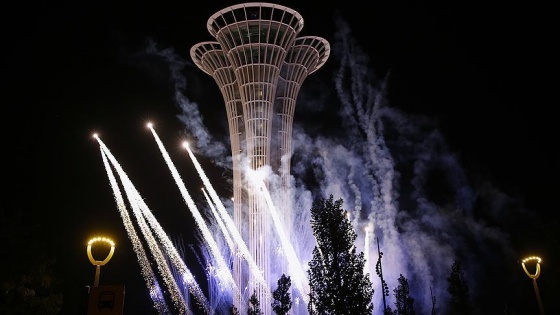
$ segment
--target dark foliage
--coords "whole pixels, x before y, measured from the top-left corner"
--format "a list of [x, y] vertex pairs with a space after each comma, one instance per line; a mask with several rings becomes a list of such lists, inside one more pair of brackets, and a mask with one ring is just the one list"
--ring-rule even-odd
[[308, 310], [310, 314], [325, 314], [350, 315], [371, 314], [373, 309], [372, 301], [373, 291], [372, 285], [369, 279], [369, 274], [364, 274], [364, 268], [365, 262], [363, 253], [357, 254], [354, 243], [357, 236], [346, 216], [346, 212], [342, 207], [342, 198], [334, 202], [332, 194], [329, 199], [323, 199], [315, 203], [311, 210], [311, 225], [318, 245], [313, 249], [313, 258], [309, 263], [310, 299]]
[[379, 277], [381, 282], [383, 302], [384, 315], [393, 315], [393, 312], [389, 305], [387, 307], [386, 297], [390, 296], [389, 295], [389, 289], [387, 284], [383, 277], [382, 268], [382, 258], [383, 254], [384, 253], [379, 250], [379, 240], [378, 243], [378, 253], [379, 251], [378, 259], [376, 263], [376, 273]]
[[283, 315], [287, 314], [291, 308], [292, 304], [290, 293], [291, 282], [291, 278], [283, 273], [278, 281], [276, 290], [274, 290], [273, 295], [273, 299], [272, 308], [275, 313], [279, 315]]
[[433, 294], [432, 289], [430, 286], [430, 290], [431, 300], [432, 304], [431, 315], [435, 315], [437, 314], [436, 311], [437, 310], [436, 305], [436, 298]]
[[256, 291], [250, 296], [249, 302], [248, 315], [261, 315], [262, 313], [260, 307], [260, 302], [258, 299]]
[[23, 224], [21, 218], [16, 216], [5, 216], [3, 222], [0, 222], [0, 241], [4, 247], [0, 255], [1, 266], [0, 271], [0, 314], [7, 315], [52, 315], [57, 314], [61, 311], [63, 300], [61, 281], [53, 274], [53, 268], [56, 263], [56, 258], [46, 254], [42, 240], [35, 237], [37, 228], [28, 224]]
[[398, 279], [398, 284], [397, 288], [393, 290], [395, 298], [395, 305], [396, 309], [394, 313], [396, 315], [415, 315], [414, 303], [414, 299], [410, 295], [408, 280], [401, 274]]
[[451, 275], [447, 278], [448, 284], [448, 288], [447, 290], [450, 295], [449, 303], [448, 308], [449, 314], [454, 315], [468, 315], [473, 314], [473, 308], [470, 301], [469, 293], [469, 289], [465, 279], [464, 271], [463, 271], [461, 263], [459, 261], [455, 261], [452, 266]]

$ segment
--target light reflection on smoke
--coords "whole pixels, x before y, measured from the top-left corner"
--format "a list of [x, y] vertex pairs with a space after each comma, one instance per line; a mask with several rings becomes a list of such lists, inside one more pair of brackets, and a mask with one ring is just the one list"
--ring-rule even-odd
[[[489, 225], [473, 215], [477, 194], [454, 153], [450, 152], [436, 125], [429, 118], [410, 115], [390, 106], [385, 95], [385, 81], [376, 77], [368, 62], [368, 58], [353, 39], [350, 29], [343, 20], [337, 20], [337, 31], [334, 38], [332, 59], [327, 62], [336, 66], [333, 77], [321, 82], [313, 77], [303, 85], [295, 117], [292, 164], [294, 209], [291, 241], [300, 261], [305, 265], [309, 261], [315, 242], [309, 223], [309, 211], [314, 198], [333, 196], [343, 199], [358, 237], [356, 245], [359, 251], [365, 251], [365, 228], [369, 226], [368, 270], [373, 271], [377, 257], [376, 239], [383, 254], [383, 274], [391, 292], [387, 302], [392, 308], [394, 301], [391, 290], [397, 286], [397, 279], [401, 273], [408, 279], [416, 310], [421, 313], [431, 313], [431, 291], [438, 299], [438, 309], [443, 312], [447, 293], [447, 280], [453, 260], [460, 259], [468, 275], [470, 291], [475, 295], [489, 271], [483, 269], [481, 262], [515, 259], [506, 233]], [[212, 159], [221, 167], [231, 167], [228, 155], [223, 149], [228, 145], [215, 142], [205, 126], [197, 105], [182, 95], [187, 86], [177, 67], [188, 64], [175, 56], [172, 50], [157, 51], [153, 45], [149, 52], [163, 57], [169, 64], [176, 86], [175, 100], [183, 111], [179, 118], [185, 125], [185, 132], [199, 140], [195, 144], [199, 152]], [[317, 108], [329, 113], [338, 112], [336, 129], [327, 126], [315, 126], [316, 121], [298, 120], [298, 115], [312, 108], [317, 114]], [[375, 313], [382, 314], [382, 303], [380, 282], [375, 273], [370, 273], [375, 292], [374, 297]], [[329, 100], [310, 92], [327, 88], [335, 97]], [[316, 75], [328, 76], [327, 69], [321, 69]], [[271, 195], [274, 196], [274, 181], [271, 181]]]

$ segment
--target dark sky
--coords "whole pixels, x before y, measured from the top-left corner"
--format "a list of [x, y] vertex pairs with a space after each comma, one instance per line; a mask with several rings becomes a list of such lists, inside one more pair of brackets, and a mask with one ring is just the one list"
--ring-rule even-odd
[[[58, 272], [65, 282], [65, 314], [74, 314], [82, 288], [93, 283], [94, 268], [86, 258], [86, 242], [91, 236], [106, 233], [116, 239], [117, 247], [114, 258], [101, 272], [101, 283], [126, 284], [126, 314], [148, 314], [138, 310], [150, 307], [150, 302], [130, 245], [117, 212], [96, 141], [90, 137], [96, 131], [127, 170], [136, 170], [134, 175], [153, 179], [135, 183], [146, 199], [158, 205], [162, 220], [191, 222], [177, 191], [159, 184], [158, 174], [168, 171], [162, 166], [148, 163], [160, 157], [157, 148], [146, 150], [153, 142], [151, 134], [143, 125], [152, 120], [160, 137], [170, 144], [184, 139], [184, 126], [175, 116], [181, 113], [174, 100], [172, 83], [160, 60], [142, 55], [149, 40], [157, 43], [159, 49], [171, 48], [190, 64], [189, 50], [196, 43], [212, 39], [206, 28], [206, 21], [213, 13], [236, 1], [208, 1], [195, 5], [162, 1], [155, 4], [86, 2], [46, 2], [18, 4], [2, 12], [2, 63], [4, 111], [3, 192], [0, 207], [5, 218], [21, 211], [28, 223], [38, 224], [48, 248], [59, 258]], [[369, 62], [380, 78], [387, 78], [388, 101], [391, 106], [413, 115], [425, 115], [438, 124], [449, 146], [475, 181], [489, 181], [512, 198], [531, 215], [549, 223], [558, 221], [557, 193], [559, 189], [555, 97], [551, 94], [557, 80], [553, 65], [554, 32], [549, 8], [499, 0], [489, 4], [481, 0], [451, 4], [444, 1], [374, 1], [367, 4], [352, 0], [320, 7], [287, 1], [276, 2], [298, 10], [306, 20], [302, 34], [319, 36], [331, 40], [334, 33], [333, 15], [339, 14], [349, 25], [358, 43], [370, 58]], [[215, 115], [205, 102], [222, 102], [217, 89], [206, 75], [191, 65], [186, 75], [194, 87], [187, 96], [199, 103], [210, 127], [222, 127], [217, 117], [225, 117], [223, 106], [216, 106], [221, 112]], [[544, 244], [538, 238], [517, 243], [521, 256], [533, 247], [558, 252], [559, 237], [557, 233]], [[188, 158], [179, 147], [169, 146], [170, 154], [189, 163], [178, 167], [186, 173], [192, 170]], [[191, 242], [195, 241], [188, 229], [169, 227], [170, 233]], [[543, 279], [551, 269], [558, 275], [559, 260], [543, 265]], [[538, 231], [539, 227], [530, 226], [520, 234], [529, 235]], [[319, 118], [309, 116], [310, 123], [316, 123]], [[328, 71], [315, 74], [328, 76]], [[528, 278], [528, 294], [532, 294]]]

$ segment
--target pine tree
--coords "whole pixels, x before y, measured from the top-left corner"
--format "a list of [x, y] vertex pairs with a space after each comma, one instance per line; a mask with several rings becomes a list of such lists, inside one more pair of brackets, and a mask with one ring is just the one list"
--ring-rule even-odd
[[291, 308], [292, 304], [290, 293], [291, 282], [291, 278], [283, 273], [277, 283], [278, 285], [276, 289], [273, 293], [273, 299], [272, 308], [275, 313], [279, 315], [283, 315], [287, 314]]
[[467, 284], [465, 280], [464, 274], [461, 263], [459, 261], [455, 261], [452, 266], [452, 270], [450, 275], [447, 279], [448, 283], [448, 291], [450, 295], [449, 306], [449, 314], [456, 315], [467, 315], [472, 314], [473, 308], [470, 302], [469, 293], [469, 289]]
[[415, 315], [415, 310], [413, 305], [415, 300], [410, 295], [408, 280], [400, 273], [398, 280], [398, 285], [396, 289], [394, 289], [395, 305], [396, 309], [394, 313], [396, 315]]
[[369, 274], [364, 274], [365, 259], [363, 253], [357, 254], [354, 242], [357, 236], [346, 216], [346, 212], [342, 207], [342, 198], [334, 202], [332, 194], [329, 199], [322, 199], [314, 204], [311, 210], [311, 224], [317, 244], [313, 250], [313, 257], [309, 263], [310, 301], [308, 305], [309, 314], [321, 314], [354, 315], [371, 314], [373, 310], [372, 298], [373, 294], [373, 288], [369, 278]]
[[256, 291], [250, 296], [249, 302], [248, 315], [261, 315], [262, 313], [260, 307], [260, 303], [258, 299]]
[[436, 315], [436, 298], [433, 294], [431, 286], [430, 289], [430, 293], [431, 297], [432, 305], [431, 315]]

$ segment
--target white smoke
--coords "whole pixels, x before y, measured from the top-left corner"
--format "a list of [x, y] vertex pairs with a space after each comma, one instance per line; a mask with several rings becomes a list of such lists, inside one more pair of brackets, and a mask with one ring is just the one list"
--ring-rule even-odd
[[[331, 195], [344, 201], [343, 206], [351, 214], [351, 221], [358, 236], [356, 245], [359, 251], [364, 251], [365, 226], [371, 227], [373, 237], [370, 243], [368, 270], [374, 270], [377, 257], [377, 240], [383, 253], [383, 276], [390, 289], [387, 305], [394, 308], [393, 290], [397, 285], [397, 279], [401, 273], [408, 279], [417, 312], [427, 314], [431, 312], [431, 290], [437, 299], [438, 310], [443, 312], [447, 295], [447, 280], [454, 260], [460, 260], [468, 276], [470, 291], [474, 296], [479, 288], [488, 285], [487, 274], [482, 263], [499, 264], [498, 259], [514, 259], [507, 233], [487, 223], [475, 214], [477, 197], [482, 193], [489, 199], [497, 198], [487, 216], [497, 218], [503, 215], [503, 209], [509, 205], [508, 197], [495, 191], [489, 193], [477, 191], [470, 182], [456, 155], [450, 151], [436, 125], [427, 117], [410, 115], [389, 106], [385, 93], [385, 80], [377, 78], [369, 63], [369, 57], [361, 51], [344, 19], [337, 19], [337, 30], [332, 45], [333, 53], [328, 63], [338, 65], [330, 82], [309, 80], [303, 85], [295, 117], [292, 164], [294, 209], [294, 231], [298, 232], [292, 240], [301, 261], [308, 261], [315, 242], [309, 223], [309, 213], [313, 200]], [[191, 102], [184, 94], [188, 86], [182, 72], [188, 63], [176, 56], [172, 49], [157, 50], [154, 45], [147, 51], [162, 58], [168, 65], [174, 88], [174, 98], [182, 112], [178, 117], [185, 125], [186, 133], [196, 138], [199, 152], [206, 157], [219, 161], [218, 166], [231, 169], [227, 144], [216, 141], [204, 123], [203, 115], [195, 102]], [[328, 122], [336, 121], [333, 126], [318, 126], [298, 118], [311, 107], [320, 108], [325, 116], [335, 112], [339, 115]], [[376, 314], [383, 314], [381, 282], [373, 271], [370, 276], [375, 289], [374, 302]], [[328, 92], [315, 96], [306, 93], [328, 88], [337, 98], [327, 99]], [[312, 76], [325, 76], [327, 69], [320, 69]], [[306, 104], [306, 100], [313, 100], [313, 106]], [[484, 190], [489, 192], [493, 188], [486, 186]], [[321, 84], [320, 89], [311, 84]]]
[[145, 54], [159, 57], [168, 68], [171, 83], [172, 83], [174, 101], [181, 110], [181, 114], [177, 115], [178, 119], [184, 123], [186, 134], [194, 138], [196, 147], [201, 151], [200, 153], [207, 157], [212, 158], [215, 163], [221, 167], [230, 167], [231, 161], [226, 157], [230, 156], [224, 143], [217, 141], [213, 136], [204, 123], [204, 119], [200, 111], [197, 103], [189, 100], [185, 95], [187, 84], [187, 80], [183, 72], [188, 64], [192, 68], [192, 63], [186, 61], [178, 55], [176, 53], [173, 48], [158, 49], [157, 44], [150, 40], [147, 45], [145, 50]]
[[[305, 121], [300, 121], [294, 132], [294, 162], [292, 172], [295, 177], [306, 178], [312, 177], [317, 185], [310, 189], [315, 196], [343, 198], [345, 208], [351, 212], [351, 220], [358, 235], [357, 246], [362, 252], [366, 226], [373, 226], [373, 236], [379, 240], [382, 258], [383, 276], [390, 289], [387, 305], [394, 308], [393, 290], [401, 273], [409, 279], [416, 309], [421, 313], [431, 313], [430, 288], [438, 299], [437, 309], [444, 310], [447, 296], [447, 280], [453, 260], [461, 260], [467, 271], [471, 295], [475, 295], [478, 289], [485, 286], [482, 280], [485, 276], [481, 261], [499, 256], [512, 258], [513, 254], [506, 233], [472, 216], [477, 196], [457, 158], [447, 147], [444, 139], [434, 123], [425, 117], [408, 115], [388, 105], [385, 95], [385, 81], [377, 78], [368, 63], [368, 58], [355, 42], [345, 21], [339, 18], [333, 46], [333, 56], [339, 67], [332, 78], [339, 102], [330, 106], [322, 106], [328, 110], [338, 109], [340, 129], [314, 138], [306, 134]], [[376, 315], [383, 312], [380, 280], [375, 273], [370, 276], [375, 287], [374, 301]], [[368, 270], [373, 270], [377, 259], [377, 248], [370, 245], [370, 261]]]

